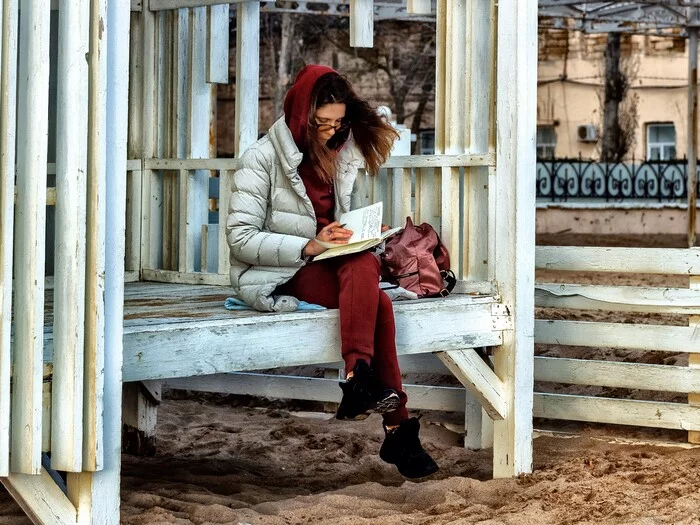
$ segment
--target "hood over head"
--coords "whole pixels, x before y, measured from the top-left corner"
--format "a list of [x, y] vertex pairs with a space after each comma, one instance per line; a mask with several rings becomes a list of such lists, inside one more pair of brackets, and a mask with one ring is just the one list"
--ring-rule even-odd
[[338, 74], [335, 70], [326, 66], [312, 64], [306, 66], [300, 70], [292, 86], [285, 97], [284, 106], [285, 121], [292, 133], [295, 142], [300, 151], [304, 152], [308, 125], [308, 116], [311, 105], [311, 96], [315, 85], [319, 78], [327, 74]]

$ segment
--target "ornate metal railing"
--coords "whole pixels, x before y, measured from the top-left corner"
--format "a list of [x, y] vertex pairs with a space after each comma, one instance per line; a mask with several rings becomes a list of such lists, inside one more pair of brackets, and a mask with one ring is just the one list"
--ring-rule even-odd
[[[555, 202], [563, 202], [580, 199], [608, 202], [620, 202], [641, 199], [662, 202], [684, 202], [687, 198], [687, 160], [606, 163], [579, 159], [564, 159], [546, 160], [542, 159], [537, 162], [536, 175], [537, 199]], [[698, 177], [698, 188], [700, 188], [700, 177]]]

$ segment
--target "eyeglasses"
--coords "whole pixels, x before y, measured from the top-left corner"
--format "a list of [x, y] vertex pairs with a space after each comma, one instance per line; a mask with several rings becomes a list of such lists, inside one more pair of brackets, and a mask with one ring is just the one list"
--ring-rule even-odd
[[320, 123], [314, 120], [310, 123], [320, 132], [325, 132], [330, 131], [332, 128], [336, 133], [341, 132], [349, 128], [350, 124], [348, 121], [342, 119], [335, 124], [324, 123]]

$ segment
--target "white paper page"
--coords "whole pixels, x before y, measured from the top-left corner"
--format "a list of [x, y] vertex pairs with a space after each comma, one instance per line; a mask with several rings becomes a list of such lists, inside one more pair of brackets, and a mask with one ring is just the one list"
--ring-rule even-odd
[[345, 228], [353, 231], [353, 235], [349, 240], [349, 244], [369, 239], [378, 238], [381, 236], [381, 229], [383, 210], [383, 204], [381, 201], [369, 206], [344, 213], [340, 218], [340, 222], [345, 224]]

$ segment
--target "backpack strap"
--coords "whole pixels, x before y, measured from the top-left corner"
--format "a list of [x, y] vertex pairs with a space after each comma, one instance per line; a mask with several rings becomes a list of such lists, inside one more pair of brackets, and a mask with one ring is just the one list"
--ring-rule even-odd
[[449, 270], [441, 270], [441, 274], [446, 282], [446, 288], [447, 294], [451, 293], [454, 288], [456, 284], [457, 280], [453, 272]]

